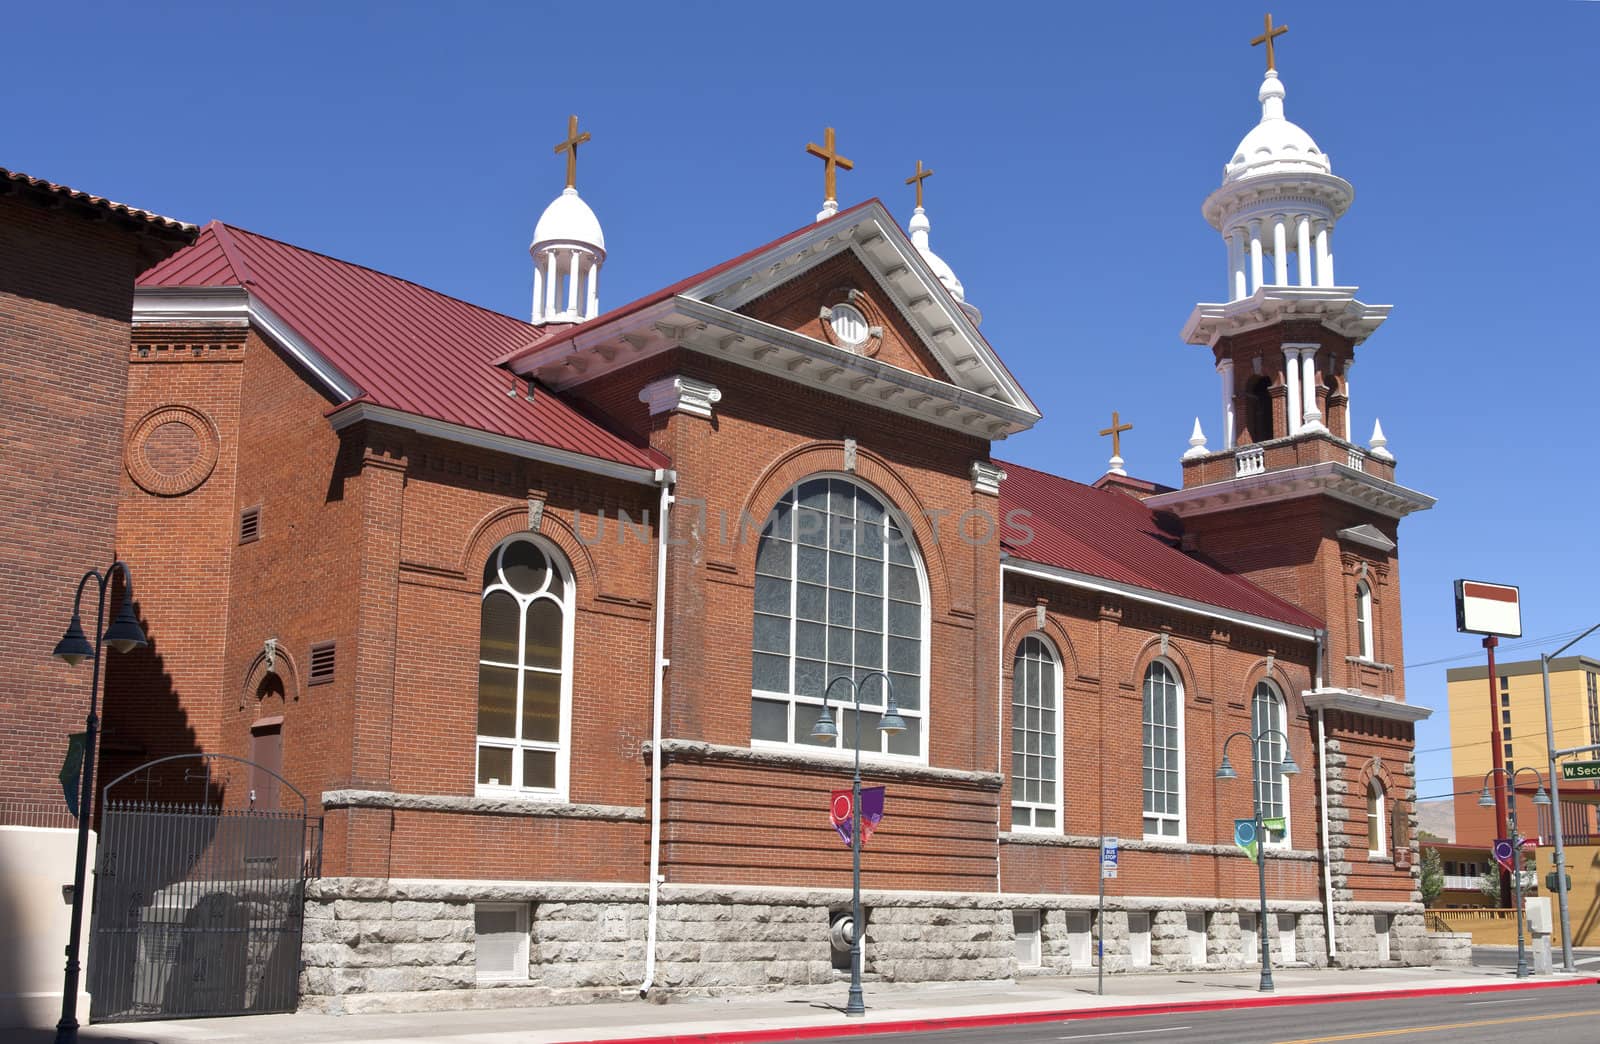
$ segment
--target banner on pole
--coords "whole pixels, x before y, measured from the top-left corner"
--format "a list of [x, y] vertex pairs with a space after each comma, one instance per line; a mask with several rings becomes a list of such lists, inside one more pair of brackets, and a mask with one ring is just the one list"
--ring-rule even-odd
[[[861, 789], [861, 819], [863, 828], [862, 845], [866, 843], [882, 819], [886, 787], [880, 786]], [[846, 846], [851, 845], [852, 817], [852, 789], [832, 790], [830, 820]]]
[[79, 813], [79, 793], [82, 783], [83, 762], [87, 733], [70, 733], [68, 748], [59, 775], [69, 813], [76, 817]]
[[1513, 862], [1513, 847], [1511, 841], [1503, 838], [1494, 840], [1492, 852], [1493, 857], [1503, 870], [1509, 873], [1514, 869]]
[[1257, 858], [1258, 841], [1255, 824], [1253, 819], [1235, 819], [1234, 842], [1242, 850], [1253, 863]]

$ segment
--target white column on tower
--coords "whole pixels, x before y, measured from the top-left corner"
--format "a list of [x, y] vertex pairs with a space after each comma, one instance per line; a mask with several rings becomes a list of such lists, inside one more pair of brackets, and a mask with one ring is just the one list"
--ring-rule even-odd
[[1274, 285], [1287, 285], [1288, 279], [1287, 238], [1286, 219], [1284, 215], [1273, 215]]
[[585, 319], [595, 318], [598, 314], [598, 279], [599, 265], [595, 259], [591, 258], [588, 265], [587, 274], [587, 296], [585, 312]]
[[567, 290], [566, 315], [576, 317], [578, 302], [580, 252], [573, 250], [570, 256]]
[[546, 252], [545, 297], [545, 316], [547, 320], [553, 318], [556, 312], [556, 286], [558, 281], [557, 266], [557, 260], [553, 249]]
[[1221, 381], [1221, 392], [1224, 438], [1224, 449], [1233, 449], [1235, 424], [1234, 401], [1233, 370], [1233, 359], [1225, 359], [1218, 363], [1217, 368]]
[[1354, 358], [1352, 358], [1345, 363], [1343, 375], [1343, 388], [1346, 400], [1345, 409], [1343, 437], [1348, 441], [1352, 441], [1352, 402], [1350, 388], [1350, 372], [1353, 367]]
[[537, 323], [543, 318], [543, 285], [542, 272], [536, 264], [533, 270], [533, 301], [532, 320]]
[[1310, 218], [1306, 215], [1299, 215], [1296, 221], [1297, 234], [1298, 284], [1303, 287], [1312, 285], [1312, 264]]
[[1318, 220], [1316, 231], [1316, 285], [1320, 287], [1334, 287], [1329, 237], [1331, 232], [1328, 222]]
[[1322, 420], [1322, 415], [1317, 403], [1317, 388], [1315, 362], [1317, 349], [1313, 347], [1302, 348], [1301, 358], [1303, 370], [1301, 382], [1304, 396], [1303, 427], [1307, 430], [1325, 430]]
[[1263, 249], [1261, 241], [1261, 229], [1259, 220], [1251, 220], [1248, 227], [1249, 237], [1250, 260], [1251, 292], [1261, 287], [1263, 283]]
[[1287, 393], [1285, 399], [1287, 434], [1296, 435], [1300, 429], [1302, 401], [1300, 387], [1300, 375], [1299, 358], [1301, 349], [1297, 347], [1283, 347], [1285, 359], [1285, 381]]
[[1228, 254], [1228, 301], [1240, 300], [1246, 295], [1243, 291], [1243, 255], [1239, 232], [1235, 229], [1225, 234]]

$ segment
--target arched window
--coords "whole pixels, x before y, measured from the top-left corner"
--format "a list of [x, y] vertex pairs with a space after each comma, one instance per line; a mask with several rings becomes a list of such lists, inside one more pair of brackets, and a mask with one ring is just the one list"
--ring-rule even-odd
[[1183, 758], [1183, 706], [1182, 689], [1176, 673], [1167, 662], [1158, 660], [1151, 663], [1145, 673], [1143, 685], [1143, 830], [1146, 838], [1182, 841], [1185, 836], [1183, 813], [1184, 803]]
[[[926, 759], [927, 595], [921, 561], [907, 531], [876, 493], [845, 476], [808, 478], [784, 494], [767, 518], [758, 547], [755, 575], [752, 668], [752, 741], [807, 744], [829, 682], [841, 676], [862, 680], [876, 670], [888, 673], [907, 729], [893, 736], [878, 731], [879, 711], [865, 712], [860, 726], [863, 748], [872, 751]], [[852, 702], [846, 685], [833, 689], [832, 700], [839, 717], [837, 747], [849, 750], [857, 730], [853, 712], [842, 710]], [[883, 681], [875, 677], [862, 683], [862, 707], [883, 707]]]
[[1367, 797], [1367, 820], [1369, 847], [1369, 855], [1382, 855], [1385, 851], [1385, 792], [1381, 781], [1374, 777], [1369, 782]]
[[1056, 830], [1060, 826], [1061, 780], [1059, 752], [1061, 686], [1059, 661], [1051, 645], [1037, 634], [1024, 638], [1015, 652], [1013, 674], [1012, 726], [1013, 756], [1012, 787], [1013, 829]]
[[520, 533], [501, 544], [489, 557], [484, 570], [481, 608], [477, 742], [477, 784], [480, 790], [518, 790], [560, 796], [567, 792], [570, 733], [573, 583], [565, 561], [541, 540]]
[[1356, 584], [1355, 600], [1357, 643], [1358, 657], [1364, 660], [1374, 660], [1374, 651], [1372, 617], [1372, 604], [1370, 587], [1364, 579]]
[[1245, 423], [1250, 442], [1255, 443], [1269, 441], [1273, 436], [1273, 410], [1269, 379], [1263, 376], [1257, 376], [1247, 382], [1245, 390]]
[[1284, 819], [1283, 830], [1265, 829], [1266, 843], [1287, 846], [1289, 837], [1289, 780], [1278, 771], [1285, 749], [1287, 717], [1282, 696], [1272, 682], [1264, 680], [1255, 685], [1252, 703], [1253, 730], [1262, 738], [1257, 750], [1255, 772], [1263, 819]]

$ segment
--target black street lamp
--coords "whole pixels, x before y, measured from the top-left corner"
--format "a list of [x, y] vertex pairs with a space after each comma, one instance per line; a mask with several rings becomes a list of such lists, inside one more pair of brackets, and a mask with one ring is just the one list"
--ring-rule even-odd
[[[1516, 978], [1528, 978], [1530, 973], [1526, 957], [1524, 934], [1524, 916], [1522, 896], [1522, 873], [1521, 838], [1518, 833], [1515, 783], [1516, 777], [1525, 772], [1533, 773], [1538, 786], [1532, 801], [1537, 806], [1548, 806], [1552, 803], [1544, 788], [1544, 781], [1536, 769], [1523, 765], [1510, 774], [1507, 781], [1509, 841], [1512, 849], [1512, 872], [1516, 913], [1518, 956], [1516, 970]], [[1492, 768], [1485, 776], [1485, 783], [1479, 803], [1480, 807], [1496, 807], [1490, 781], [1496, 772], [1505, 773], [1504, 768]]]
[[1218, 780], [1233, 780], [1238, 776], [1227, 756], [1227, 748], [1235, 738], [1245, 737], [1250, 743], [1252, 756], [1253, 822], [1257, 846], [1256, 859], [1258, 870], [1259, 898], [1258, 929], [1261, 970], [1259, 991], [1272, 992], [1275, 988], [1271, 973], [1268, 916], [1264, 865], [1267, 845], [1264, 832], [1259, 774], [1262, 761], [1261, 742], [1270, 736], [1280, 737], [1283, 743], [1283, 758], [1274, 766], [1281, 776], [1298, 774], [1299, 768], [1292, 756], [1287, 735], [1278, 729], [1256, 730], [1252, 720], [1252, 731], [1248, 733], [1241, 731], [1231, 734], [1224, 740], [1222, 761], [1215, 774]]
[[[56, 1044], [72, 1044], [78, 1040], [79, 1024], [76, 1017], [80, 964], [81, 921], [84, 901], [88, 835], [91, 814], [98, 725], [97, 703], [102, 644], [122, 653], [147, 645], [147, 638], [132, 609], [133, 597], [131, 575], [124, 562], [116, 561], [103, 573], [92, 568], [80, 579], [69, 626], [51, 654], [71, 666], [92, 658], [91, 702], [87, 718], [77, 812], [78, 828], [71, 920], [66, 958], [61, 1017], [57, 1025]], [[92, 577], [98, 585], [96, 640], [91, 644], [80, 623], [80, 604], [85, 585]], [[112, 576], [120, 570], [124, 581], [123, 600], [115, 620], [103, 631], [105, 604]]]
[[869, 672], [855, 682], [847, 674], [836, 677], [830, 681], [824, 692], [822, 712], [810, 732], [810, 738], [815, 741], [832, 743], [838, 738], [838, 730], [828, 709], [827, 700], [834, 686], [842, 681], [850, 687], [855, 711], [854, 766], [852, 785], [852, 825], [851, 834], [852, 868], [851, 981], [845, 1012], [846, 1016], [864, 1016], [865, 1008], [861, 982], [861, 938], [864, 933], [861, 906], [861, 783], [860, 760], [861, 716], [860, 685], [872, 677], [880, 677], [887, 694], [887, 701], [878, 726], [880, 732], [890, 735], [898, 734], [906, 729], [906, 723], [899, 713], [890, 678], [882, 672]]

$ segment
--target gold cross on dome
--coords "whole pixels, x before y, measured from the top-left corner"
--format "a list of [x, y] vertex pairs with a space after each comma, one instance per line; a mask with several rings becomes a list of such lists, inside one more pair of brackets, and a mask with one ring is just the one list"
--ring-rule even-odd
[[918, 160], [916, 164], [916, 173], [904, 181], [908, 185], [915, 185], [915, 204], [918, 209], [923, 208], [923, 181], [934, 173], [931, 169], [924, 170], [922, 161]]
[[1275, 70], [1275, 60], [1274, 39], [1287, 32], [1289, 27], [1285, 24], [1274, 28], [1270, 12], [1265, 15], [1265, 30], [1263, 34], [1252, 39], [1251, 45], [1256, 46], [1264, 43], [1266, 48], [1266, 67], [1269, 72]]
[[577, 153], [578, 145], [591, 141], [591, 135], [587, 132], [578, 133], [578, 116], [572, 114], [569, 118], [568, 136], [566, 140], [553, 147], [556, 153], [566, 152], [566, 187], [571, 188], [575, 187]]
[[805, 151], [809, 154], [825, 160], [825, 200], [836, 200], [836, 168], [842, 168], [847, 171], [853, 169], [853, 162], [838, 154], [835, 142], [835, 130], [831, 127], [825, 128], [824, 145], [820, 147], [813, 143], [808, 143]]
[[1120, 437], [1121, 433], [1132, 430], [1133, 425], [1120, 423], [1120, 414], [1114, 410], [1111, 427], [1099, 431], [1099, 436], [1110, 436], [1113, 440], [1113, 457], [1120, 457]]

